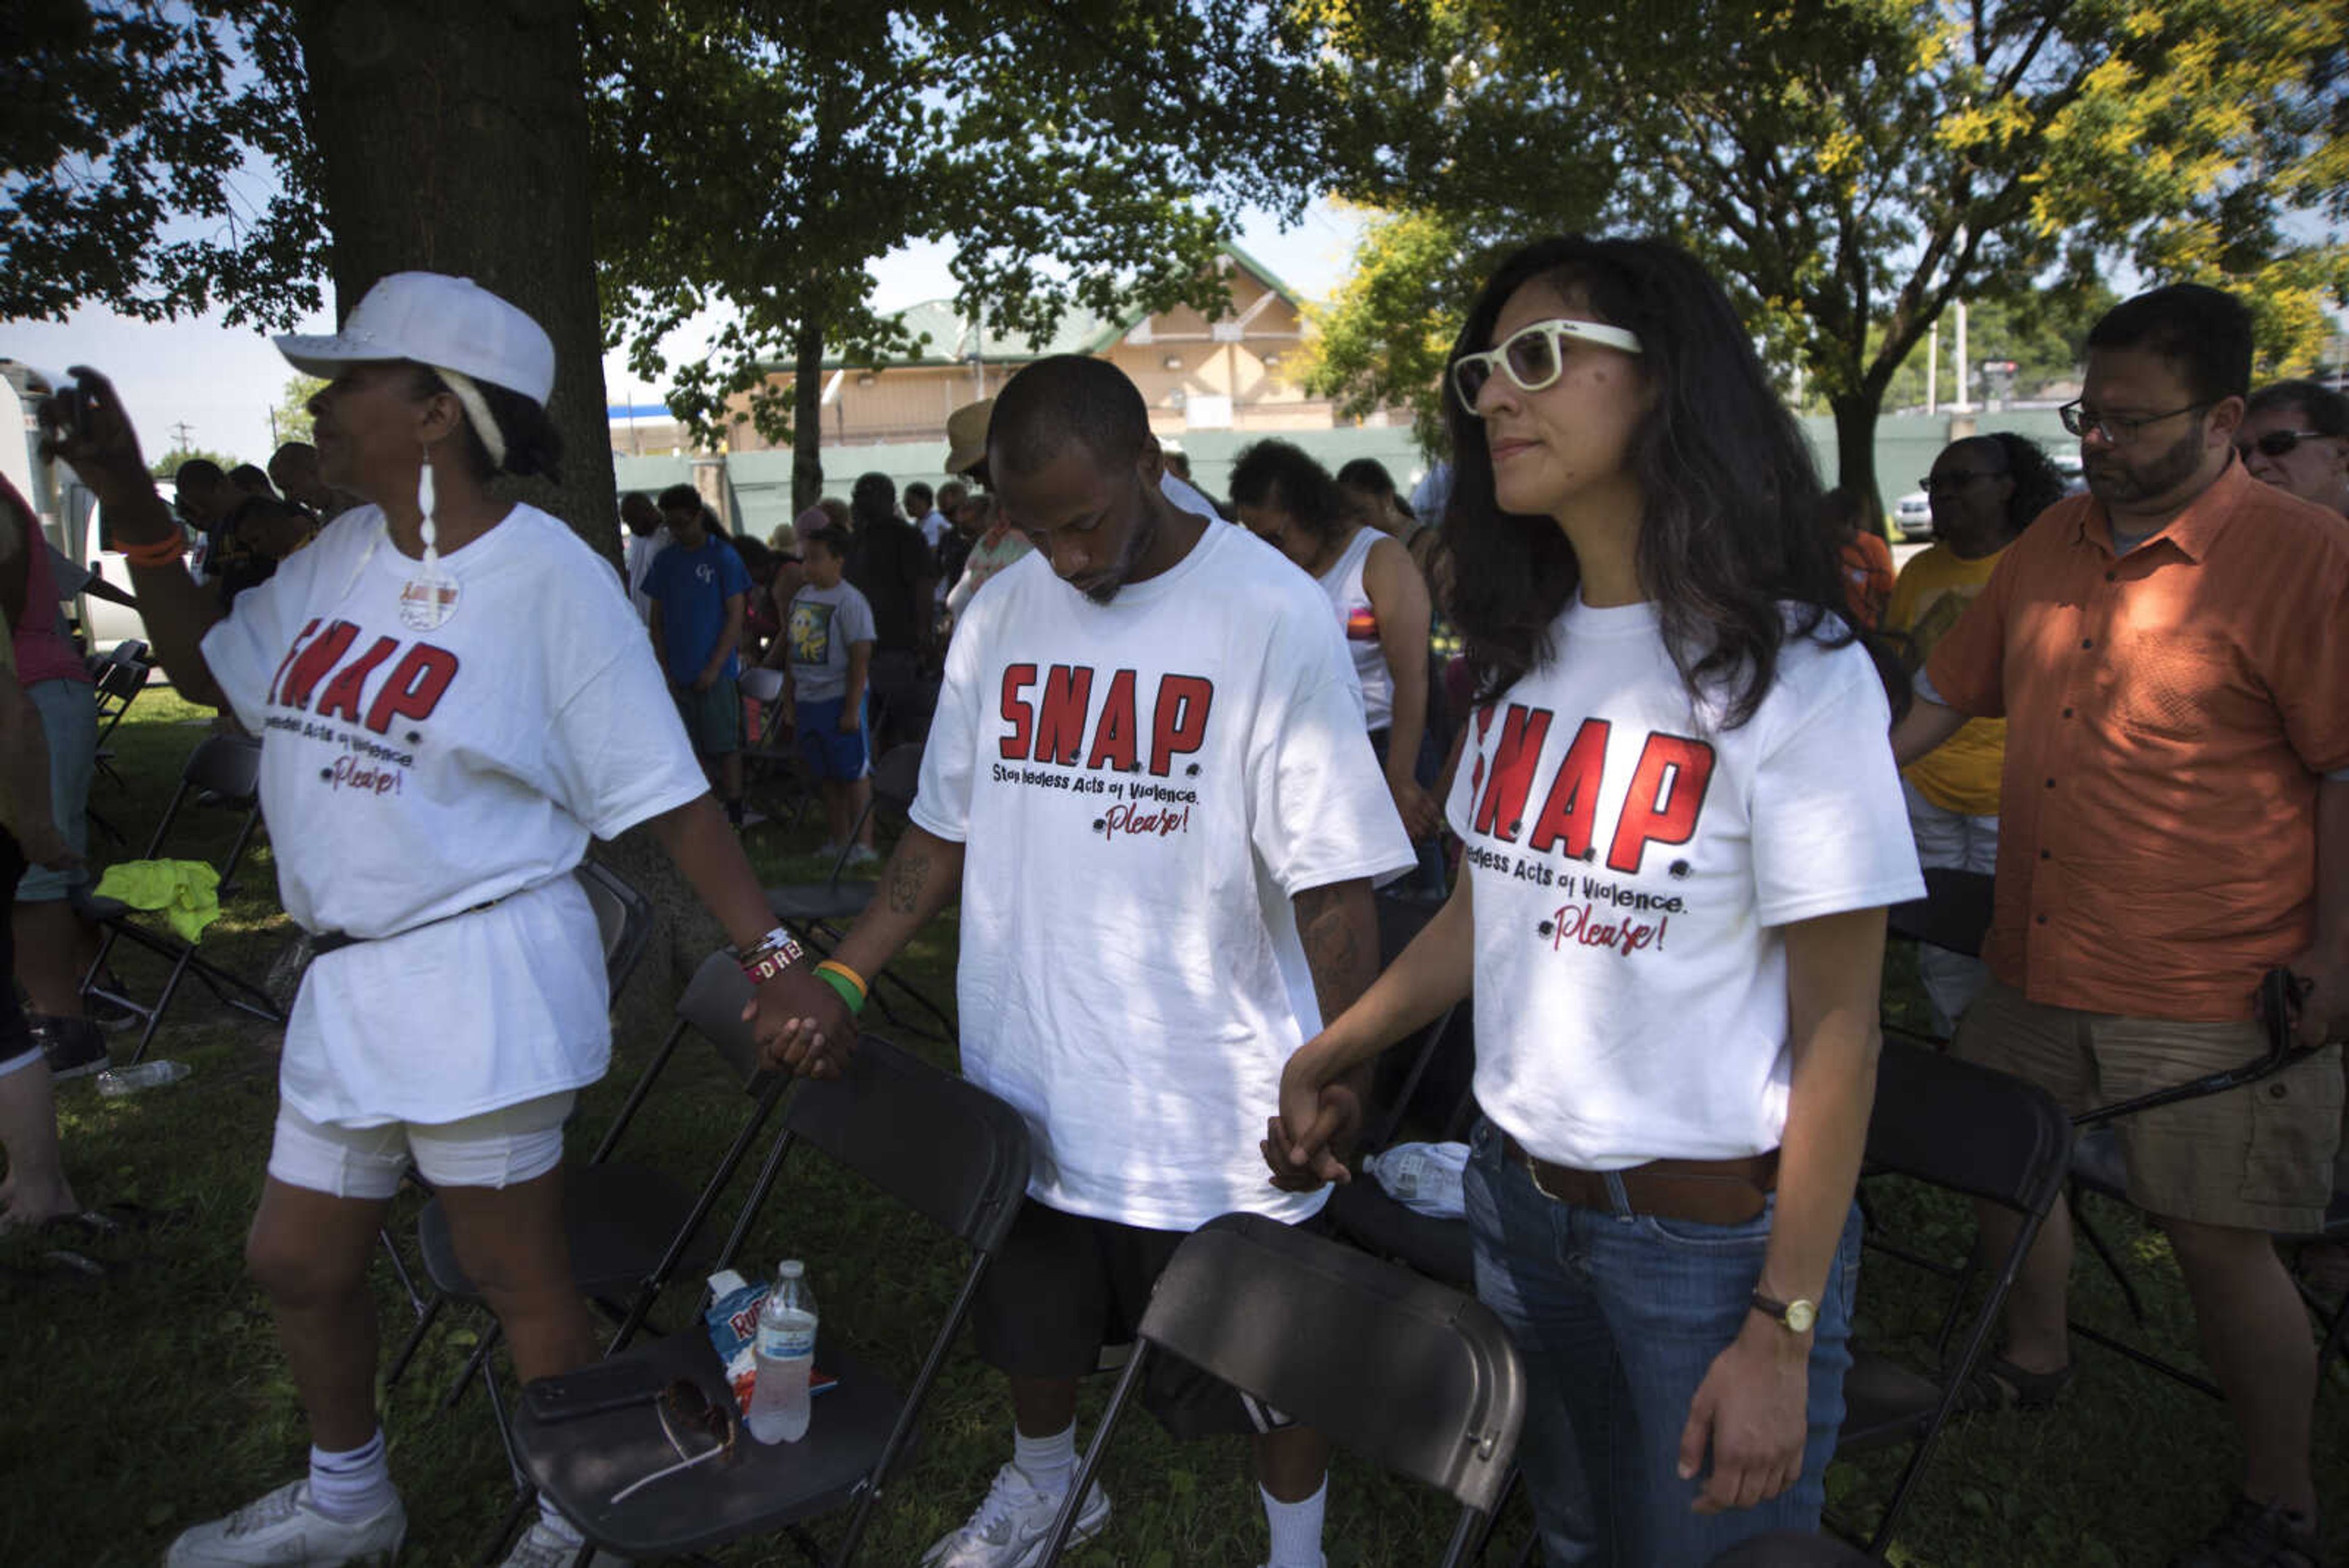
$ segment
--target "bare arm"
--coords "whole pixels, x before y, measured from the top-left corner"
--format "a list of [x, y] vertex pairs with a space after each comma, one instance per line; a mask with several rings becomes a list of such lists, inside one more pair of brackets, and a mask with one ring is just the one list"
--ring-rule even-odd
[[709, 660], [694, 682], [696, 691], [708, 691], [721, 679], [724, 667], [740, 643], [746, 622], [746, 599], [743, 594], [728, 595], [725, 600], [726, 618], [719, 638]]
[[1415, 772], [1427, 714], [1430, 603], [1426, 587], [1404, 546], [1390, 538], [1374, 543], [1365, 562], [1364, 583], [1379, 625], [1381, 650], [1392, 681], [1393, 700], [1385, 770], [1389, 788], [1412, 839], [1424, 839], [1435, 831], [1440, 819], [1435, 801], [1418, 786]]
[[2315, 940], [2311, 949], [2292, 961], [2292, 971], [2312, 985], [2302, 1002], [2300, 1033], [2304, 1044], [2349, 1037], [2349, 781], [2328, 778], [2320, 782], [2317, 803], [2317, 903]]
[[[650, 820], [648, 827], [740, 952], [750, 952], [777, 922], [732, 827], [711, 794], [706, 794]], [[762, 983], [744, 1017], [754, 1023], [767, 1064], [815, 1077], [835, 1077], [854, 1040], [854, 1032], [830, 1036], [790, 1030], [802, 987], [826, 988], [811, 975], [812, 965], [804, 962]]]
[[[110, 381], [85, 366], [72, 369], [83, 388], [88, 410], [87, 433], [77, 434], [63, 426], [64, 411], [52, 400], [41, 410], [46, 452], [67, 462], [97, 497], [118, 540], [128, 545], [153, 544], [181, 537], [179, 526], [154, 489], [131, 424]], [[181, 559], [164, 566], [130, 567], [138, 605], [154, 652], [181, 695], [200, 704], [222, 708], [226, 704], [200, 651], [203, 635], [224, 616], [215, 595], [193, 580]]]
[[[835, 960], [869, 981], [889, 964], [918, 930], [958, 896], [966, 847], [910, 825], [893, 852], [883, 873], [880, 890], [834, 950]], [[766, 1046], [770, 1063], [795, 1060], [792, 1050], [836, 1048], [856, 1037], [853, 1014], [829, 984], [804, 970], [796, 969], [772, 983], [787, 987], [787, 1020], [780, 1040]]]
[[874, 645], [870, 639], [851, 643], [841, 723], [843, 731], [854, 729], [857, 725], [865, 690]]
[[17, 838], [27, 861], [60, 869], [78, 862], [57, 828], [50, 789], [49, 757], [40, 714], [13, 671], [0, 670], [0, 787], [6, 791]]
[[1897, 763], [1904, 768], [1951, 739], [1967, 721], [1967, 715], [1954, 709], [1919, 695], [1902, 718], [1891, 728], [1890, 736]]
[[[1288, 1140], [1288, 1162], [1334, 1177], [1336, 1162], [1328, 1150], [1333, 1130], [1321, 1102], [1323, 1092], [1397, 1041], [1421, 1028], [1468, 994], [1474, 972], [1474, 913], [1471, 878], [1462, 876], [1444, 906], [1391, 966], [1367, 985], [1351, 1006], [1333, 1013], [1325, 1004], [1323, 1030], [1292, 1056], [1283, 1074], [1278, 1124]], [[1375, 916], [1370, 940], [1375, 954]]]
[[[1758, 1290], [1778, 1301], [1820, 1301], [1825, 1294], [1864, 1153], [1881, 1040], [1878, 1019], [1886, 915], [1879, 908], [1825, 917], [1785, 926], [1792, 1070], [1774, 1215]], [[1695, 1477], [1710, 1446], [1713, 1469], [1695, 1507], [1702, 1513], [1751, 1505], [1780, 1494], [1800, 1476], [1806, 1436], [1811, 1333], [1797, 1334], [1757, 1310], [1748, 1314], [1736, 1339], [1714, 1361], [1696, 1395], [1680, 1443], [1682, 1478]]]
[[[1342, 1015], [1358, 1002], [1376, 976], [1378, 947], [1376, 917], [1369, 878], [1359, 878], [1300, 891], [1291, 898], [1300, 941], [1314, 982], [1319, 1011], [1324, 1019]], [[1316, 1096], [1316, 1125], [1324, 1134], [1323, 1146], [1313, 1158], [1299, 1159], [1279, 1115], [1270, 1116], [1259, 1149], [1272, 1172], [1272, 1184], [1288, 1190], [1308, 1191], [1347, 1176], [1345, 1161], [1361, 1127], [1370, 1087], [1367, 1065], [1321, 1085]]]

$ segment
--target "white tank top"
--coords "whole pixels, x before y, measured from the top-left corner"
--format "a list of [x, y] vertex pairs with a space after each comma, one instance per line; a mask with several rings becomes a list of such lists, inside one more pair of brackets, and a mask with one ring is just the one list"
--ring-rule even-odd
[[1394, 685], [1381, 648], [1380, 624], [1363, 581], [1365, 562], [1373, 545], [1386, 535], [1366, 526], [1358, 528], [1335, 563], [1318, 580], [1331, 601], [1353, 662], [1364, 701], [1368, 730], [1374, 732], [1392, 726]]

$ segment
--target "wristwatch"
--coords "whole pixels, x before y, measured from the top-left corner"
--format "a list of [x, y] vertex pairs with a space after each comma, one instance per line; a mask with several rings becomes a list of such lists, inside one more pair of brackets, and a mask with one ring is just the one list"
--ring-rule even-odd
[[1798, 1334], [1810, 1332], [1817, 1322], [1817, 1309], [1816, 1303], [1806, 1299], [1796, 1298], [1789, 1302], [1781, 1302], [1768, 1296], [1757, 1288], [1751, 1295], [1750, 1302], [1752, 1308], [1779, 1322], [1790, 1332]]

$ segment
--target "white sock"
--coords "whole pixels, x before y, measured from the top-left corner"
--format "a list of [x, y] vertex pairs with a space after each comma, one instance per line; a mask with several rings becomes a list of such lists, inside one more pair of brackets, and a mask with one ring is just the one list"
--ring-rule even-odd
[[542, 1497], [540, 1503], [541, 1522], [552, 1532], [572, 1546], [585, 1544], [584, 1534], [549, 1501]]
[[1327, 1478], [1309, 1499], [1292, 1504], [1279, 1501], [1259, 1485], [1259, 1490], [1270, 1532], [1270, 1546], [1268, 1568], [1322, 1568], [1321, 1542], [1328, 1489]]
[[385, 1437], [379, 1426], [368, 1443], [347, 1452], [329, 1452], [313, 1445], [310, 1459], [309, 1489], [311, 1507], [327, 1519], [351, 1524], [372, 1518], [392, 1503], [397, 1496], [389, 1478]]
[[1066, 1428], [1051, 1437], [1034, 1438], [1015, 1430], [1014, 1466], [1037, 1490], [1050, 1495], [1064, 1494], [1071, 1481], [1076, 1461], [1074, 1422]]

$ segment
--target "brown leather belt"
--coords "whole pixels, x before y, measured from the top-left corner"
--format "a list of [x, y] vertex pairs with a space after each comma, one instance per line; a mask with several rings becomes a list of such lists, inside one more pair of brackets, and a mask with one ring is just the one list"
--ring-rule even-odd
[[[1775, 1149], [1761, 1155], [1720, 1160], [1661, 1159], [1612, 1172], [1621, 1179], [1629, 1206], [1634, 1213], [1714, 1225], [1732, 1225], [1748, 1222], [1763, 1211], [1767, 1195], [1775, 1189], [1779, 1156]], [[1557, 1165], [1534, 1158], [1513, 1137], [1502, 1133], [1506, 1157], [1527, 1169], [1537, 1191], [1556, 1201], [1608, 1212], [1615, 1208], [1604, 1173]]]

